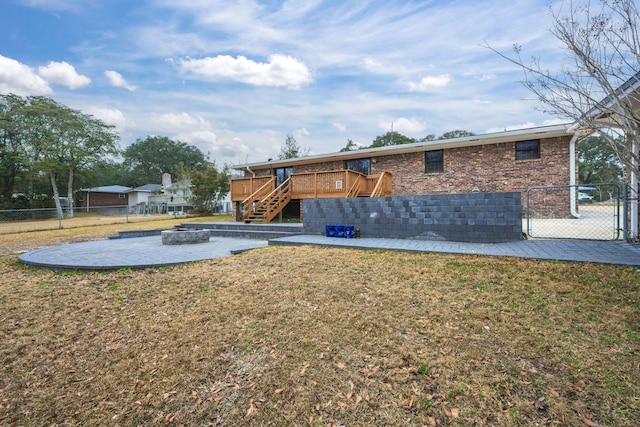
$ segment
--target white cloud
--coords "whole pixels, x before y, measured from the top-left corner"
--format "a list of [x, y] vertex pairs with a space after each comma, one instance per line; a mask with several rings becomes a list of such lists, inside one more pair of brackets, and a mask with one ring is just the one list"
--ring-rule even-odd
[[52, 93], [52, 90], [46, 81], [39, 76], [28, 66], [10, 58], [0, 55], [0, 93], [13, 93], [20, 96], [33, 95], [46, 95]]
[[296, 138], [300, 138], [305, 136], [309, 136], [311, 135], [309, 131], [305, 128], [301, 128], [301, 129], [296, 130], [293, 132], [293, 136]]
[[122, 132], [125, 128], [128, 123], [123, 112], [117, 109], [113, 109], [96, 107], [90, 107], [86, 109], [88, 113], [104, 122], [104, 123], [115, 126], [115, 127], [118, 132]]
[[150, 118], [150, 125], [159, 130], [164, 132], [181, 133], [193, 132], [196, 130], [211, 130], [212, 126], [209, 121], [200, 116], [194, 116], [184, 112], [179, 113], [152, 114]]
[[423, 77], [419, 83], [409, 83], [409, 87], [411, 91], [417, 92], [424, 91], [428, 91], [435, 88], [440, 88], [446, 86], [452, 79], [451, 74], [442, 74], [440, 75]]
[[486, 133], [492, 133], [510, 131], [515, 130], [526, 129], [536, 127], [536, 124], [533, 122], [522, 122], [524, 123], [502, 126], [504, 127], [493, 127], [486, 130]]
[[38, 69], [38, 74], [48, 82], [62, 85], [72, 89], [76, 89], [91, 84], [91, 79], [83, 75], [77, 73], [74, 67], [66, 62], [59, 62], [51, 61], [45, 66], [40, 66]]
[[227, 78], [244, 83], [260, 86], [285, 86], [293, 89], [297, 89], [312, 82], [311, 72], [305, 64], [289, 56], [275, 54], [270, 56], [268, 63], [259, 63], [242, 56], [236, 58], [226, 55], [196, 59], [187, 58], [178, 61], [182, 71], [191, 73], [196, 76], [200, 76], [207, 80], [217, 80]]
[[365, 58], [360, 63], [362, 67], [369, 71], [374, 72], [381, 72], [384, 68], [382, 64], [378, 61], [371, 58]]
[[24, 5], [35, 8], [39, 8], [53, 11], [57, 12], [62, 11], [76, 11], [81, 10], [82, 6], [86, 6], [87, 1], [83, 0], [58, 0], [54, 1], [48, 0], [20, 0]]
[[135, 91], [138, 87], [130, 84], [125, 80], [121, 74], [115, 71], [111, 70], [106, 70], [104, 73], [109, 80], [112, 85], [116, 87], [121, 87], [126, 89], [130, 91]]
[[345, 132], [346, 130], [346, 125], [342, 123], [336, 122], [332, 124], [334, 127], [342, 132]]
[[[401, 117], [392, 121], [393, 130], [402, 134], [410, 135], [422, 133], [426, 128], [426, 124], [418, 119], [412, 119]], [[391, 123], [388, 121], [380, 121], [378, 127], [385, 132], [390, 131], [391, 129]]]

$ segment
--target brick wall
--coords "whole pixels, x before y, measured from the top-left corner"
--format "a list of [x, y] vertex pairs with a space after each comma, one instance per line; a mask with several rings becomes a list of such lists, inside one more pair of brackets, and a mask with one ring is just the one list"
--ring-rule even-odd
[[520, 192], [508, 193], [482, 193], [364, 198], [309, 199], [304, 201], [304, 231], [308, 234], [324, 234], [326, 225], [350, 225], [360, 230], [361, 237], [369, 237], [487, 243], [493, 243], [522, 240], [522, 209]]
[[452, 193], [461, 193], [477, 191], [484, 192], [521, 192], [524, 201], [526, 189], [532, 186], [555, 185], [567, 185], [570, 181], [569, 156], [569, 137], [544, 139], [540, 140], [540, 159], [515, 161], [515, 142], [462, 148], [444, 149], [444, 173], [425, 173], [425, 152], [376, 157], [376, 162], [372, 164], [372, 175], [386, 170], [393, 174], [393, 195], [408, 195]]
[[[94, 192], [90, 192], [88, 196], [86, 192], [83, 192], [80, 199], [77, 201], [76, 206], [81, 207], [87, 207], [87, 196], [88, 198], [88, 203], [90, 208], [96, 207], [113, 206], [123, 206], [128, 205], [128, 194], [124, 193], [110, 193]], [[124, 198], [120, 198], [118, 194], [124, 194]]]
[[[425, 153], [421, 152], [383, 156], [372, 156], [363, 154], [363, 158], [374, 158], [371, 164], [371, 173], [376, 174], [386, 170], [393, 174], [393, 195], [409, 195], [474, 192], [520, 192], [524, 195], [528, 187], [548, 185], [566, 185], [570, 183], [569, 152], [570, 136], [553, 138], [540, 139], [540, 159], [515, 161], [515, 142], [492, 144], [470, 147], [444, 149], [444, 172], [425, 174]], [[294, 166], [294, 173], [337, 170], [345, 168], [343, 160]], [[270, 169], [255, 170], [256, 176], [268, 176], [273, 174]], [[250, 177], [249, 173], [245, 171], [245, 176]]]

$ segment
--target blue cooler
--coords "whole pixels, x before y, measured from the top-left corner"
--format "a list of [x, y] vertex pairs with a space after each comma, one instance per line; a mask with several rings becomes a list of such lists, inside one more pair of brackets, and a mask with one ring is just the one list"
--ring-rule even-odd
[[335, 226], [330, 225], [326, 225], [325, 227], [326, 237], [335, 237], [336, 235], [336, 233]]
[[355, 226], [345, 226], [344, 229], [344, 237], [347, 238], [354, 238], [355, 236]]

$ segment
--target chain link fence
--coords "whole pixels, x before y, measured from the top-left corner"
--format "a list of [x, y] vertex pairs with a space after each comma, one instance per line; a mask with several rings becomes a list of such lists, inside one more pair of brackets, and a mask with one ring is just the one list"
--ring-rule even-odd
[[600, 240], [619, 240], [622, 236], [621, 197], [620, 185], [613, 183], [583, 186], [579, 185], [532, 187], [527, 190], [526, 205], [526, 220], [523, 224], [526, 228], [525, 233], [532, 238], [550, 238]]
[[125, 205], [120, 206], [104, 206], [89, 208], [74, 208], [72, 217], [70, 217], [65, 209], [63, 218], [58, 218], [58, 213], [55, 208], [33, 209], [0, 210], [0, 235], [4, 234], [31, 231], [37, 231], [98, 225], [157, 220], [178, 216], [174, 214], [160, 213], [155, 214], [130, 212], [130, 208]]

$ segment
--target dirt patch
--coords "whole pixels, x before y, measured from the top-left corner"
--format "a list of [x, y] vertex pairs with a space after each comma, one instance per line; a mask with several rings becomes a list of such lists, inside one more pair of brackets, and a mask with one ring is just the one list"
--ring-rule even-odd
[[0, 322], [3, 338], [0, 348], [0, 425], [303, 425], [320, 426], [409, 425], [601, 425], [632, 426], [640, 423], [640, 301], [640, 274], [637, 269], [615, 266], [523, 260], [508, 258], [424, 254], [309, 247], [269, 247], [234, 256], [169, 268], [105, 273], [57, 273], [20, 266], [13, 251], [25, 245], [44, 245], [113, 234], [99, 227], [72, 234], [70, 230], [22, 235], [24, 240], [9, 244], [2, 236], [4, 253], [0, 258]]

